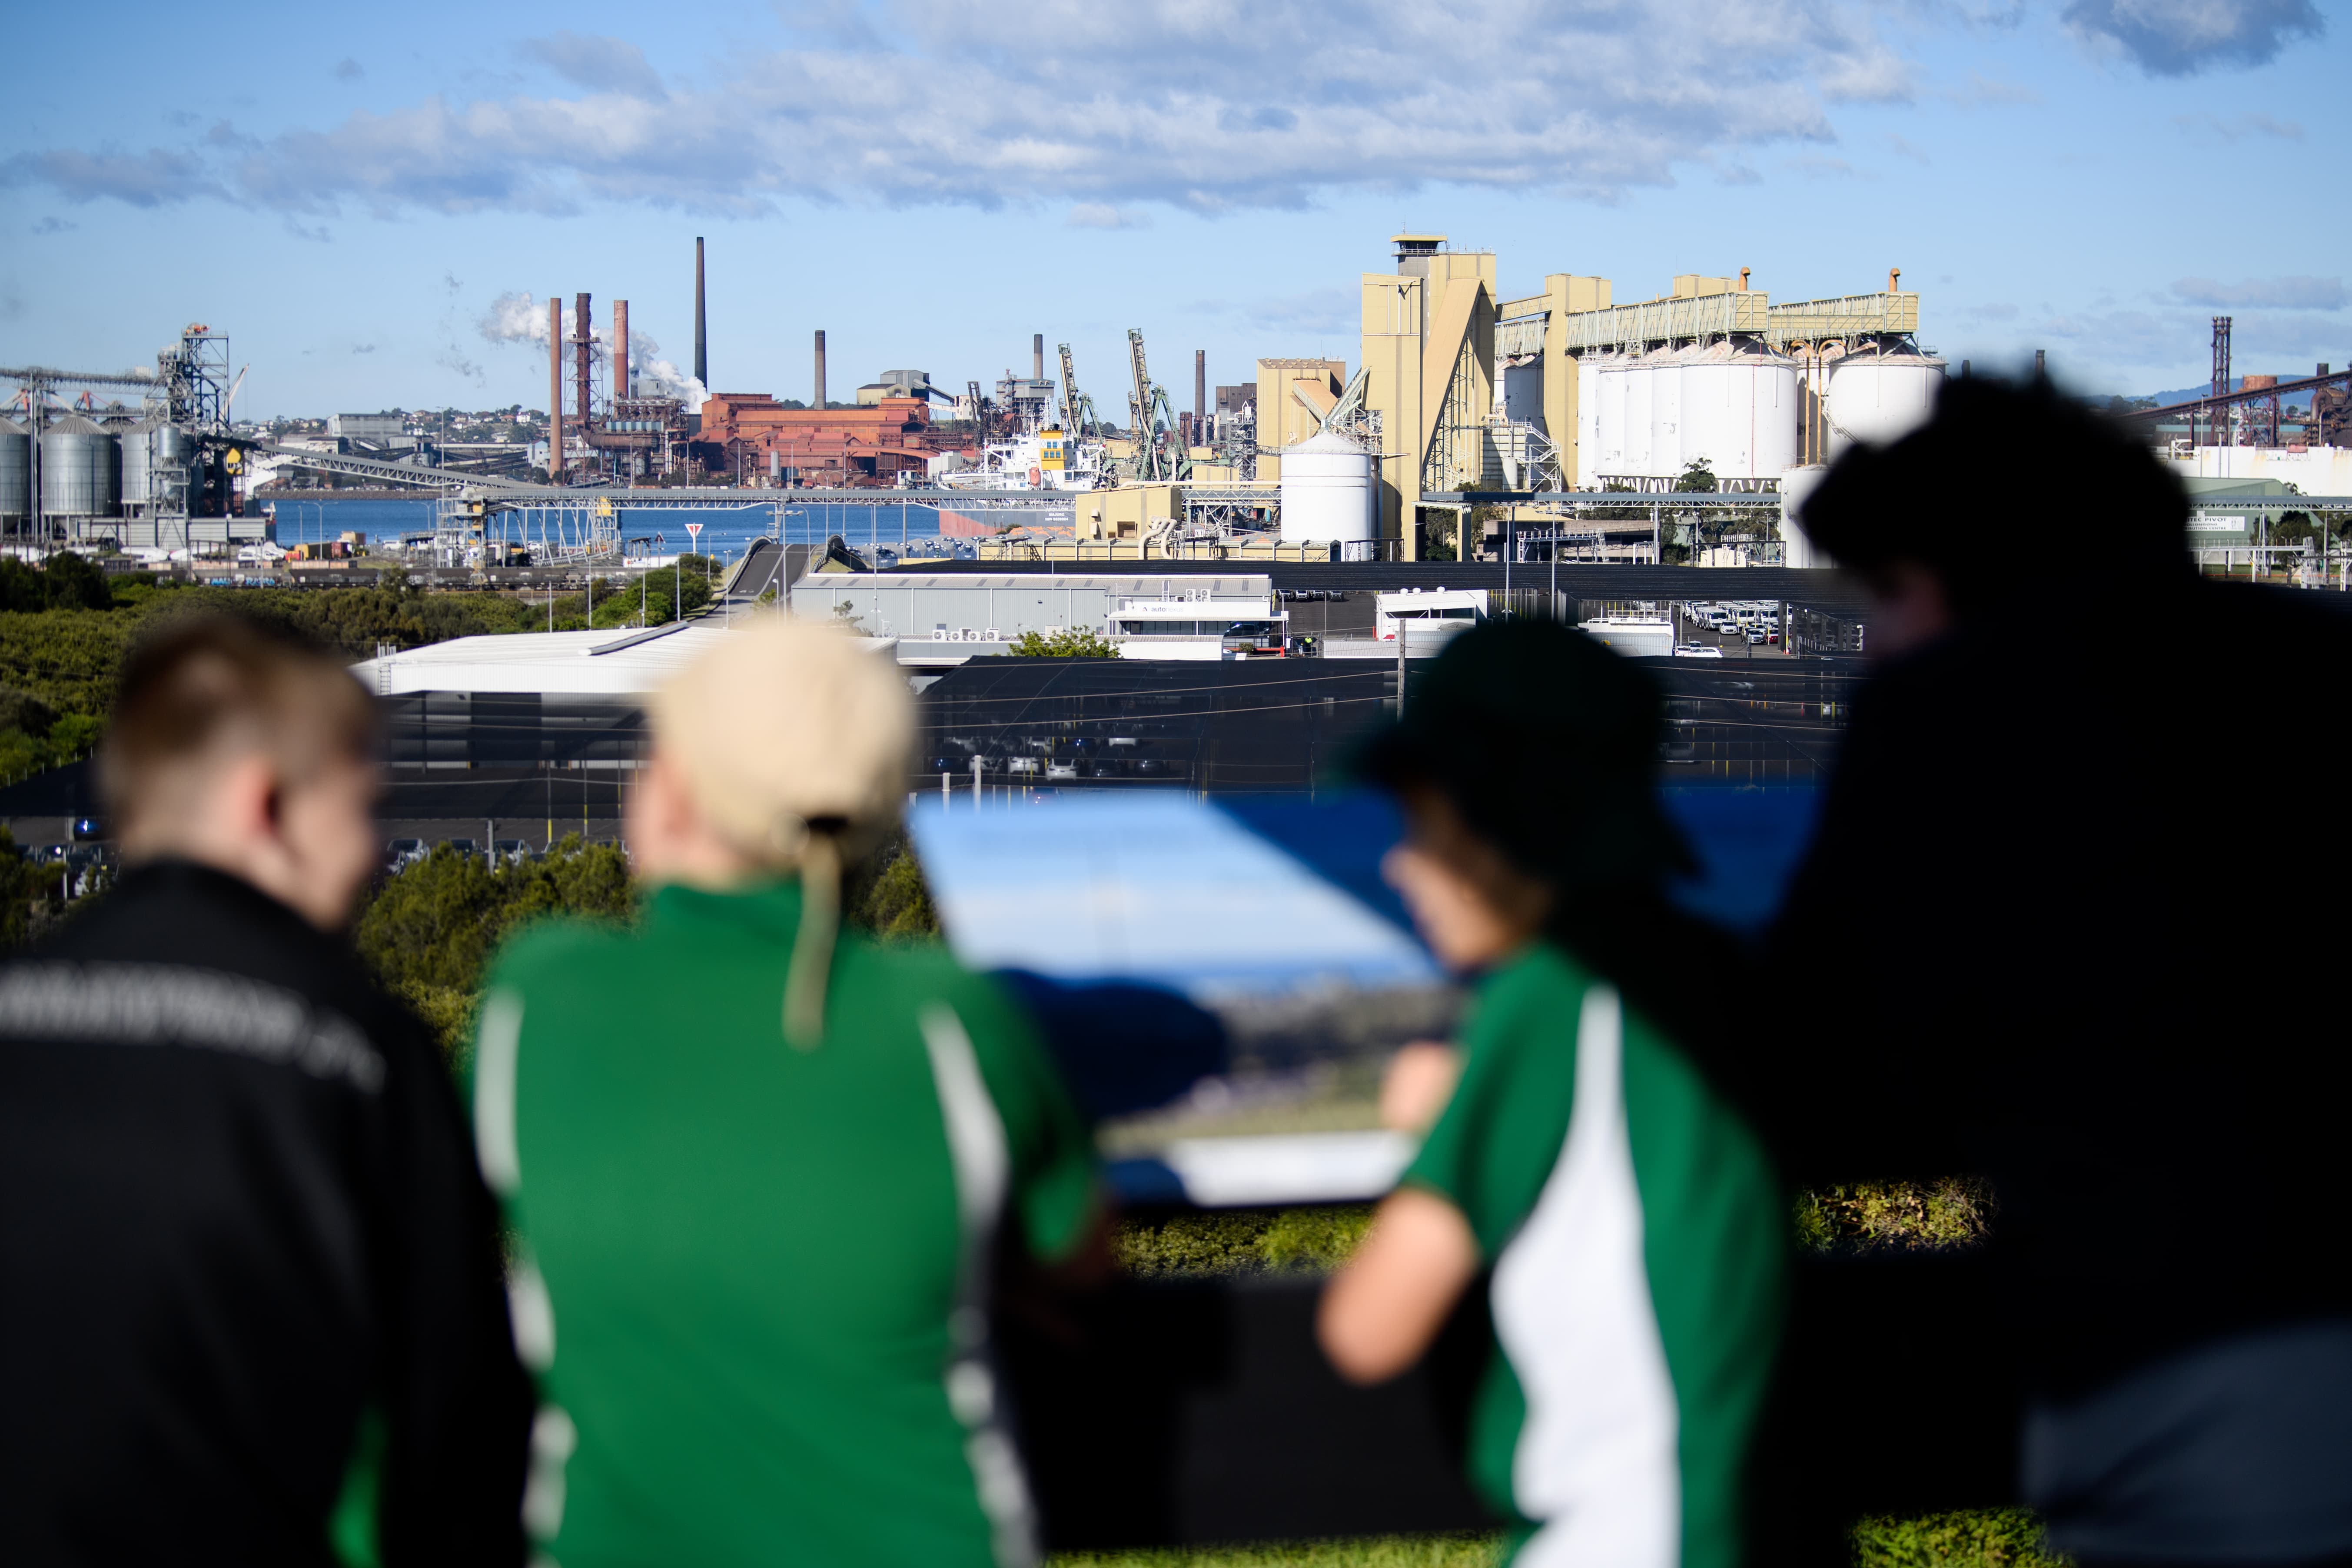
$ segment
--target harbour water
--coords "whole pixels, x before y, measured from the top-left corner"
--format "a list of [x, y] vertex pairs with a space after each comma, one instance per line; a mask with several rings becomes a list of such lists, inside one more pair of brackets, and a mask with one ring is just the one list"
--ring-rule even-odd
[[[841, 534], [854, 549], [896, 548], [902, 542], [939, 540], [941, 532], [938, 510], [929, 506], [877, 500], [875, 503], [787, 503], [782, 509], [783, 542], [822, 543], [831, 534]], [[430, 531], [436, 509], [430, 500], [364, 499], [316, 500], [285, 496], [275, 500], [278, 542], [283, 545], [337, 539], [345, 531], [358, 531], [372, 544], [395, 542], [401, 534]], [[687, 523], [703, 523], [698, 547], [703, 553], [737, 554], [752, 540], [776, 534], [779, 521], [775, 505], [754, 491], [740, 508], [670, 508], [630, 505], [621, 515], [625, 540], [656, 539], [653, 553], [669, 554], [688, 547]]]

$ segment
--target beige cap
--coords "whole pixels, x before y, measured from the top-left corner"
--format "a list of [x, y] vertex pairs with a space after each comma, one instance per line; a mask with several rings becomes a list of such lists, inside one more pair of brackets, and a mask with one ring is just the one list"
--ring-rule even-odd
[[915, 731], [913, 699], [895, 663], [839, 629], [777, 616], [731, 634], [654, 696], [650, 708], [656, 746], [681, 766], [697, 804], [718, 833], [748, 857], [781, 869], [800, 864], [812, 824], [827, 829], [843, 855], [853, 858], [873, 846], [897, 818], [908, 788]]

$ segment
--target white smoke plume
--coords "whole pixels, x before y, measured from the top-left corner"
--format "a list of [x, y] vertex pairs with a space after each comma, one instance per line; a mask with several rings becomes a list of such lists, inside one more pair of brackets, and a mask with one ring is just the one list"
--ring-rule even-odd
[[494, 301], [478, 324], [481, 337], [493, 343], [528, 343], [544, 346], [548, 341], [548, 322], [546, 310], [528, 291], [501, 293]]
[[[492, 343], [545, 346], [548, 342], [549, 325], [546, 307], [527, 291], [503, 293], [496, 299], [478, 324], [481, 336]], [[659, 395], [678, 397], [691, 412], [698, 412], [709, 395], [701, 384], [660, 355], [659, 344], [648, 335], [633, 330], [630, 334], [630, 361], [633, 378]], [[601, 321], [592, 323], [590, 331], [598, 356], [608, 355], [608, 326]]]

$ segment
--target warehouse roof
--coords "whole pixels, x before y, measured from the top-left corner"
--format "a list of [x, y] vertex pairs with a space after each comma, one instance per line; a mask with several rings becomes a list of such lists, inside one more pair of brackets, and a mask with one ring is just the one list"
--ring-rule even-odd
[[[727, 620], [708, 617], [646, 630], [557, 632], [466, 637], [407, 650], [355, 664], [352, 673], [381, 697], [435, 691], [635, 695], [655, 691], [730, 633]], [[859, 640], [879, 652], [891, 649], [892, 639], [865, 638]]]

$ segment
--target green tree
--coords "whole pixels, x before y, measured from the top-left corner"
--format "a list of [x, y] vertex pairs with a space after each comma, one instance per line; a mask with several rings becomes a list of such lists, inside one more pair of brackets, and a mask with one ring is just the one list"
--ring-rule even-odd
[[34, 927], [33, 904], [46, 894], [48, 879], [21, 855], [9, 830], [0, 826], [0, 951], [12, 951], [26, 942]]
[[1674, 490], [1678, 493], [1716, 493], [1719, 488], [1718, 479], [1704, 458], [1690, 460], [1675, 483]]
[[1099, 658], [1118, 657], [1117, 648], [1099, 634], [1087, 628], [1066, 627], [1045, 633], [1034, 631], [1024, 632], [1009, 645], [1008, 652], [1016, 657], [1083, 658]]
[[458, 1050], [467, 1036], [487, 963], [504, 938], [531, 921], [559, 914], [623, 922], [634, 917], [634, 896], [627, 857], [614, 846], [585, 844], [576, 835], [565, 837], [544, 859], [495, 868], [481, 858], [462, 857], [444, 844], [378, 887], [360, 914], [356, 932], [360, 952], [382, 982], [436, 1026], [447, 1049]]
[[938, 939], [941, 929], [927, 882], [905, 830], [901, 828], [854, 869], [845, 885], [843, 905], [849, 922], [881, 938], [898, 940]]

